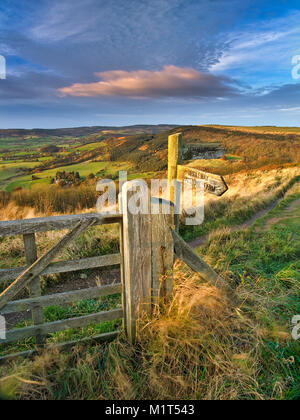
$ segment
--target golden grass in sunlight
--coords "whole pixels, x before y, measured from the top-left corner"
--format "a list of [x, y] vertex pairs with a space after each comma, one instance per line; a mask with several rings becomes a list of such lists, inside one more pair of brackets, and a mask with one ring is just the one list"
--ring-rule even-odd
[[139, 332], [137, 345], [133, 347], [126, 342], [123, 337], [108, 345], [89, 348], [86, 352], [77, 347], [70, 353], [60, 353], [56, 350], [39, 355], [31, 362], [27, 360], [2, 368], [2, 375], [7, 377], [2, 380], [2, 390], [11, 394], [16, 393], [18, 397], [32, 399], [52, 399], [55, 394], [59, 399], [65, 391], [67, 398], [120, 399], [236, 399], [242, 396], [252, 398], [262, 398], [257, 391], [255, 378], [257, 361], [256, 346], [260, 339], [255, 332], [255, 327], [248, 319], [238, 316], [234, 309], [233, 301], [220, 291], [201, 282], [198, 275], [193, 274], [182, 264], [177, 264], [175, 276], [176, 284], [174, 297], [170, 303], [158, 309], [153, 320], [143, 316], [139, 321]]

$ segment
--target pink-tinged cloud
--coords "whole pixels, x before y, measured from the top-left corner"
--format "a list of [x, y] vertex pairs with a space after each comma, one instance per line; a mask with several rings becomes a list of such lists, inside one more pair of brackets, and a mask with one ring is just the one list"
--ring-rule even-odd
[[182, 68], [170, 65], [171, 66], [164, 66], [161, 71], [148, 71], [144, 70], [132, 71], [108, 71], [94, 74], [101, 80], [94, 83], [76, 83], [71, 86], [58, 89], [60, 96], [93, 97], [110, 96], [136, 98], [185, 97], [197, 98], [198, 97], [221, 97], [231, 95], [238, 92], [231, 84], [233, 82], [224, 77], [218, 77], [208, 73], [200, 72], [191, 68]]

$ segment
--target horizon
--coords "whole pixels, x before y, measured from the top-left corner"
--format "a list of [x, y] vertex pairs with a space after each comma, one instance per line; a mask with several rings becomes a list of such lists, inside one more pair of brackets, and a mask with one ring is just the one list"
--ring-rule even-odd
[[0, 131], [21, 130], [31, 131], [40, 130], [58, 130], [71, 129], [94, 128], [120, 128], [144, 126], [154, 127], [157, 126], [172, 126], [175, 128], [194, 126], [197, 127], [214, 127], [212, 126], [221, 127], [233, 127], [240, 128], [238, 127], [244, 128], [242, 127], [249, 128], [300, 128], [300, 126], [292, 125], [281, 126], [279, 125], [252, 125], [218, 124], [179, 124], [181, 125], [168, 123], [150, 124], [145, 124], [139, 123], [141, 124], [121, 125], [91, 125], [75, 126], [77, 125], [66, 127], [50, 127], [52, 128], [44, 127], [32, 127], [28, 128], [20, 127], [15, 127], [1, 128], [0, 126]]
[[38, 3], [32, 0], [2, 0], [0, 7], [0, 105], [0, 129], [31, 129], [35, 127], [54, 130], [60, 127], [153, 125], [162, 124], [189, 125], [272, 126], [297, 127], [300, 111], [300, 49], [299, 36], [300, 6], [298, 1], [268, 0], [247, 0], [241, 4], [236, 0], [226, 0], [217, 6], [209, 0], [203, 2], [174, 0], [171, 6], [168, 0], [128, 0], [121, 3], [114, 0], [108, 4], [101, 0], [42, 0]]

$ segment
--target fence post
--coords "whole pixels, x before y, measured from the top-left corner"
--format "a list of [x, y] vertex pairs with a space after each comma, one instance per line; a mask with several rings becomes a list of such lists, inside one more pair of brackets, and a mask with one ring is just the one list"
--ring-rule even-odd
[[[126, 335], [127, 333], [127, 325], [125, 319], [126, 321], [126, 297], [125, 299], [126, 294], [125, 281], [124, 260], [124, 237], [123, 218], [122, 220], [119, 224], [119, 228], [120, 248], [120, 260], [121, 258], [120, 265], [120, 270], [122, 289], [122, 297], [123, 317], [123, 327], [125, 331]], [[120, 196], [118, 197], [121, 197], [121, 193]]]
[[[137, 314], [139, 310], [144, 310], [150, 313], [151, 307], [151, 287], [152, 283], [151, 266], [151, 218], [149, 210], [144, 214], [133, 214], [130, 204], [134, 198], [136, 193], [135, 189], [139, 183], [134, 181], [125, 183], [122, 189], [123, 230], [123, 257], [124, 261], [125, 309], [125, 321], [127, 337], [132, 344], [135, 342], [136, 334], [136, 326]], [[145, 189], [141, 186], [141, 199], [150, 208], [150, 197], [147, 186], [145, 183]]]
[[[174, 228], [174, 204], [160, 198], [151, 198], [147, 185], [144, 181], [133, 181], [127, 183], [123, 186], [122, 193], [123, 225], [122, 244], [124, 288], [124, 321], [126, 334], [131, 343], [135, 343], [136, 333], [136, 322], [138, 314], [143, 311], [151, 316], [152, 305], [157, 305], [161, 299], [166, 299], [173, 291], [173, 278], [174, 246], [170, 227]], [[139, 199], [145, 204], [134, 215], [132, 205], [136, 200], [137, 188], [140, 188]]]
[[[36, 245], [35, 234], [24, 234], [23, 239], [25, 248], [25, 252], [26, 262], [29, 266], [33, 264], [38, 258]], [[34, 298], [35, 297], [41, 297], [41, 286], [40, 277], [36, 277], [29, 285], [30, 297]], [[38, 307], [32, 310], [32, 318], [34, 325], [40, 325], [44, 323], [43, 309]], [[41, 335], [36, 335], [36, 344], [40, 346], [44, 345], [44, 337]]]
[[162, 199], [151, 198], [151, 214], [152, 244], [152, 304], [157, 305], [161, 299], [167, 298], [172, 294], [173, 288], [173, 275], [174, 253], [174, 244], [170, 227], [174, 228], [174, 204]]
[[[177, 189], [175, 184], [178, 178], [178, 165], [182, 163], [182, 133], [180, 133], [169, 136], [168, 141], [168, 180], [170, 187], [170, 200], [178, 206], [180, 206], [181, 197], [180, 195], [180, 191]], [[177, 232], [179, 229], [179, 214], [175, 214], [175, 228]]]

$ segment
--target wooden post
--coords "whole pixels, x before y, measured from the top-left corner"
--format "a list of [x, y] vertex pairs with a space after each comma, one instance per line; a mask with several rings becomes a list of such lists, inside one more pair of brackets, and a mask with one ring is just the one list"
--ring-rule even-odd
[[[170, 186], [170, 200], [175, 204], [180, 206], [180, 202], [181, 198], [174, 184], [178, 178], [178, 165], [182, 163], [182, 133], [180, 133], [169, 136], [168, 141], [168, 179]], [[175, 228], [177, 232], [179, 229], [179, 214], [175, 214]]]
[[[136, 193], [130, 189], [133, 184], [129, 182], [124, 185], [122, 189], [123, 228], [123, 256], [124, 260], [125, 310], [125, 320], [127, 336], [132, 345], [136, 338], [136, 326], [137, 314], [139, 310], [145, 310], [149, 313], [151, 309], [151, 288], [152, 284], [151, 267], [151, 217], [148, 210], [148, 214], [132, 214], [129, 207], [130, 200]], [[149, 193], [146, 193], [145, 199], [150, 206]]]
[[173, 274], [174, 252], [174, 246], [170, 227], [174, 228], [174, 204], [162, 199], [152, 198], [151, 201], [151, 207], [152, 251], [152, 304], [157, 305], [161, 299], [167, 298], [172, 294], [173, 288]]
[[[35, 233], [31, 234], [27, 234], [23, 235], [23, 239], [25, 248], [26, 263], [30, 266], [38, 259], [36, 246]], [[36, 298], [41, 296], [41, 286], [40, 277], [35, 277], [29, 285], [30, 297]], [[31, 310], [33, 323], [35, 325], [41, 325], [44, 321], [43, 310], [41, 307], [37, 307]], [[44, 345], [44, 339], [42, 335], [36, 335], [36, 344], [40, 346]]]
[[158, 304], [161, 298], [167, 298], [173, 292], [173, 276], [174, 246], [171, 231], [174, 226], [174, 204], [160, 198], [151, 198], [147, 186], [140, 188], [144, 191], [139, 195], [146, 205], [145, 211], [133, 215], [130, 203], [136, 193], [132, 190], [133, 182], [125, 184], [122, 191], [123, 225], [122, 244], [124, 288], [123, 290], [125, 329], [129, 341], [133, 344], [136, 338], [136, 324], [138, 313], [144, 311], [151, 316], [152, 304]]
[[[127, 326], [125, 321], [126, 319], [126, 294], [125, 281], [124, 260], [124, 246], [123, 225], [123, 219], [119, 224], [119, 228], [120, 248], [120, 270], [122, 289], [122, 297], [123, 317], [123, 327], [125, 331], [126, 335], [127, 333]], [[120, 198], [121, 200], [121, 196], [120, 194]]]

